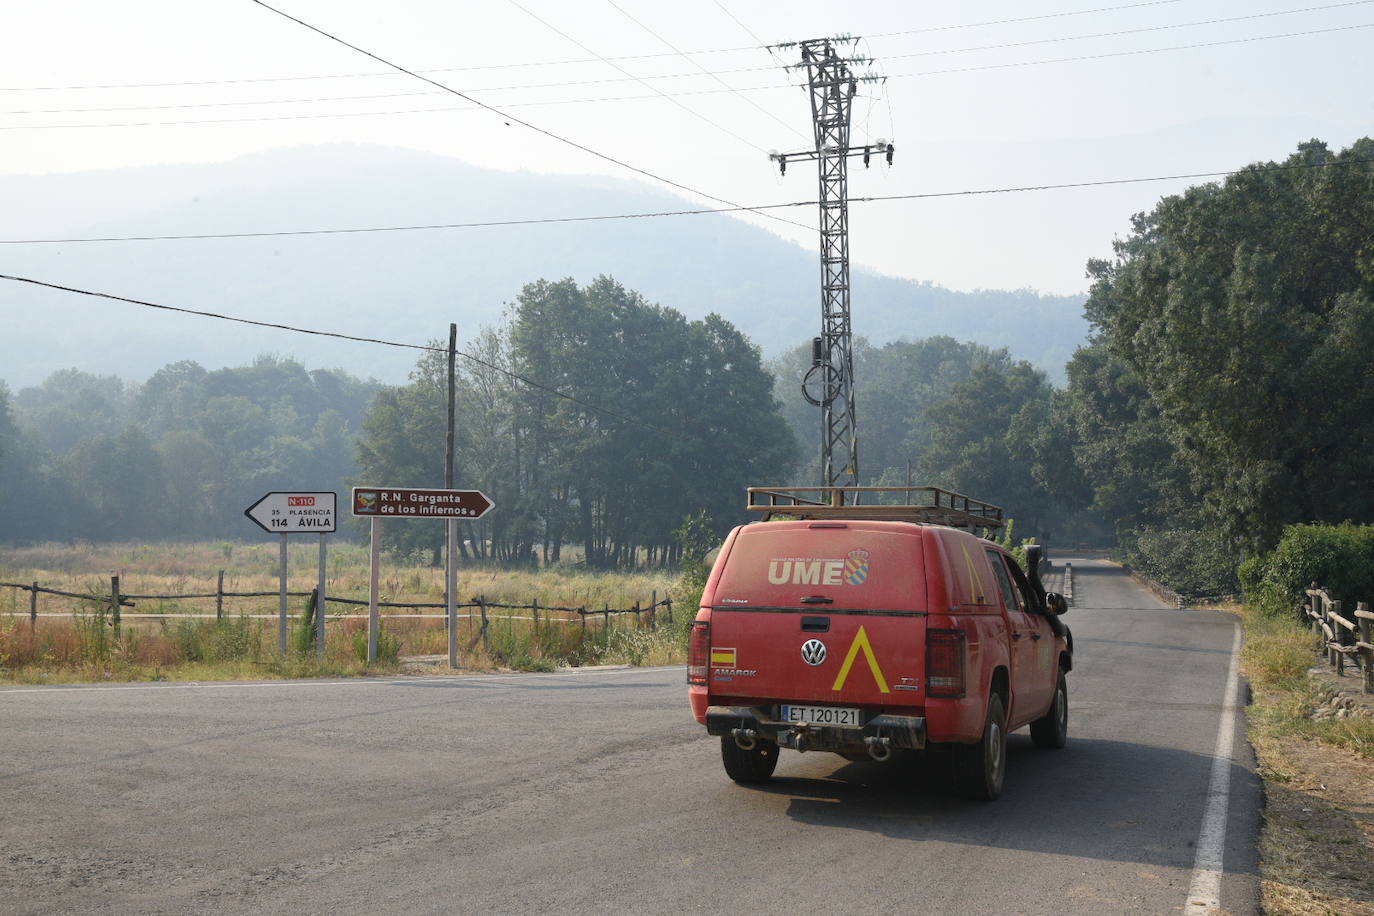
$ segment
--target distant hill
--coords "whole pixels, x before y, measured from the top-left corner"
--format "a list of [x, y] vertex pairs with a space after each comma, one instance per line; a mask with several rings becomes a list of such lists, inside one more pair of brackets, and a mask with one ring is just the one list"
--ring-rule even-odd
[[[246, 239], [0, 247], [0, 271], [196, 309], [418, 344], [447, 335], [447, 322], [456, 321], [464, 340], [482, 325], [494, 324], [525, 282], [572, 276], [583, 283], [603, 273], [694, 319], [714, 311], [731, 320], [771, 357], [814, 336], [819, 324], [816, 253], [728, 216], [703, 216], [477, 229]], [[66, 175], [0, 178], [0, 238], [156, 234], [441, 223], [671, 209], [692, 205], [646, 184], [593, 177], [553, 176], [479, 169], [453, 159], [385, 147], [333, 145], [284, 149], [219, 164], [155, 167]], [[35, 383], [64, 366], [140, 379], [174, 359], [193, 359], [208, 367], [244, 364], [263, 351], [295, 356], [309, 366], [341, 367], [359, 375], [399, 382], [414, 363], [415, 351], [340, 342], [221, 323], [101, 300], [0, 283], [6, 355], [0, 376], [14, 388]], [[854, 330], [874, 343], [941, 334], [1002, 347], [1061, 378], [1065, 361], [1087, 333], [1079, 297], [1041, 295], [1029, 290], [960, 292], [858, 269], [853, 274]]]

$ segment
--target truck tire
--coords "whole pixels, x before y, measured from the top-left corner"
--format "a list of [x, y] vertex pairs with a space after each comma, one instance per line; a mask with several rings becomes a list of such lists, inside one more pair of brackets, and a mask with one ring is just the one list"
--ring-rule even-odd
[[1059, 674], [1054, 696], [1051, 706], [1044, 716], [1030, 724], [1030, 733], [1035, 747], [1046, 749], [1059, 749], [1065, 747], [1067, 740], [1068, 718], [1067, 689], [1065, 676], [1062, 670]]
[[963, 795], [974, 799], [988, 801], [997, 799], [1002, 791], [1006, 767], [1006, 715], [1001, 696], [994, 694], [990, 697], [982, 738], [975, 744], [957, 746], [954, 758], [956, 784]]
[[745, 784], [766, 782], [770, 779], [776, 767], [779, 750], [775, 741], [758, 740], [754, 748], [747, 751], [740, 748], [732, 736], [722, 736], [721, 741], [721, 754], [726, 774], [737, 783]]

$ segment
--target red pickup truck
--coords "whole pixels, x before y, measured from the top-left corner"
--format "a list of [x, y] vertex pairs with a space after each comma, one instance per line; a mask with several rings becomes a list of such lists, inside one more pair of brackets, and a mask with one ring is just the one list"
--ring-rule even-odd
[[868, 517], [846, 518], [841, 510], [814, 518], [749, 524], [732, 530], [713, 565], [691, 635], [688, 680], [692, 712], [712, 736], [720, 736], [724, 770], [738, 783], [769, 780], [781, 749], [836, 752], [846, 758], [888, 760], [896, 749], [916, 751], [943, 744], [954, 751], [954, 779], [966, 795], [989, 800], [1000, 795], [1005, 773], [1006, 734], [1028, 724], [1035, 746], [1060, 749], [1067, 741], [1066, 675], [1072, 668], [1072, 636], [1058, 618], [1067, 603], [1039, 586], [1034, 549], [1029, 577], [999, 545], [952, 527]]

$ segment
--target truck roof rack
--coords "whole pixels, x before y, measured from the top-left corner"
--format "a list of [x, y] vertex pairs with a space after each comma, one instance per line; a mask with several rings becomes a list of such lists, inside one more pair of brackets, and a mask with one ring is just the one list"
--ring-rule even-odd
[[934, 524], [960, 528], [1000, 528], [1004, 525], [1002, 508], [951, 491], [936, 487], [856, 487], [748, 487], [748, 510], [762, 512], [765, 521], [776, 515], [799, 519], [859, 519], [914, 522], [920, 524]]

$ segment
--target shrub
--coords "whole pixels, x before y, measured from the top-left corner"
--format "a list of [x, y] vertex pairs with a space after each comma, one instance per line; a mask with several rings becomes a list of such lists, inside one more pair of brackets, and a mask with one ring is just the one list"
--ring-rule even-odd
[[1213, 597], [1237, 592], [1236, 568], [1239, 558], [1236, 546], [1220, 532], [1211, 529], [1163, 528], [1146, 528], [1134, 532], [1134, 542], [1126, 554], [1130, 564], [1186, 598]]
[[1243, 581], [1246, 586], [1246, 600], [1270, 615], [1289, 613], [1304, 601], [1306, 589], [1315, 582], [1350, 607], [1360, 600], [1374, 602], [1374, 525], [1356, 525], [1350, 521], [1338, 525], [1306, 524], [1288, 526], [1271, 555], [1243, 564]]
[[[386, 666], [395, 666], [398, 662], [400, 651], [400, 638], [387, 632], [383, 629], [379, 629], [377, 640], [377, 647], [376, 664]], [[360, 662], [366, 663], [368, 658], [368, 633], [366, 627], [353, 631], [352, 638], [352, 643], [355, 655]]]

